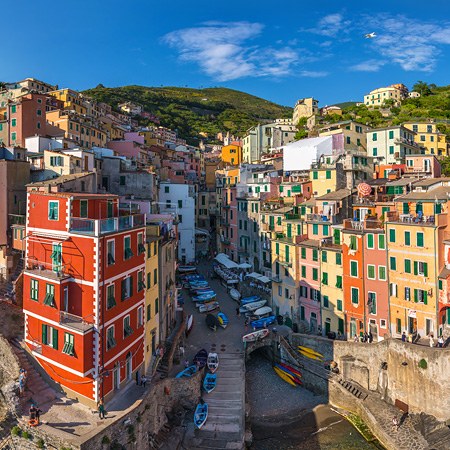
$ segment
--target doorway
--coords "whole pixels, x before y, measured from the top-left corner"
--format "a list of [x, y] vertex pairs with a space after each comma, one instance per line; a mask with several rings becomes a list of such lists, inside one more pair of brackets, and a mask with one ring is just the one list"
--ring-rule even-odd
[[411, 334], [415, 334], [417, 331], [417, 318], [415, 317], [408, 317], [408, 333]]
[[127, 355], [126, 360], [126, 378], [127, 380], [131, 380], [132, 376], [132, 355], [130, 351]]
[[116, 390], [120, 389], [120, 367], [117, 365], [116, 365], [113, 370], [113, 384], [114, 390]]
[[369, 324], [369, 330], [372, 334], [373, 335], [373, 339], [376, 343], [378, 340], [378, 327], [376, 323], [375, 319], [370, 319]]
[[353, 338], [356, 334], [356, 321], [355, 319], [351, 319], [350, 324], [350, 337]]
[[316, 313], [311, 313], [310, 320], [310, 330], [312, 333], [316, 333], [317, 331], [317, 320]]
[[430, 334], [434, 334], [434, 328], [432, 319], [426, 318], [425, 322], [426, 328], [426, 336], [429, 336]]

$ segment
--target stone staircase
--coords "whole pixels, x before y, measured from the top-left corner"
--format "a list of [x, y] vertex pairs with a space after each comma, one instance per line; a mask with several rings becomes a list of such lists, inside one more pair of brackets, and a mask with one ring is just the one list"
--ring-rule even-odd
[[286, 338], [280, 335], [279, 338], [280, 344], [282, 349], [284, 350], [287, 357], [293, 363], [299, 367], [302, 368], [304, 367], [302, 359]]
[[207, 403], [209, 408], [207, 421], [201, 430], [195, 430], [189, 438], [189, 444], [185, 447], [191, 450], [200, 449], [227, 449], [242, 450], [244, 446], [245, 420], [245, 370], [244, 353], [225, 353], [220, 355], [220, 362], [217, 374], [217, 387], [209, 394], [204, 393], [203, 398]]
[[0, 283], [0, 298], [11, 300], [14, 299], [14, 292], [15, 288], [14, 284], [17, 279], [21, 274], [23, 270], [24, 266], [23, 260], [24, 259], [20, 258], [11, 277], [9, 281], [4, 281]]
[[158, 377], [162, 379], [167, 377], [168, 376], [169, 364], [169, 356], [171, 347], [171, 343], [167, 341], [166, 340], [165, 345], [163, 357], [158, 361], [158, 364], [156, 368], [156, 373]]
[[338, 381], [345, 389], [357, 398], [361, 400], [365, 400], [367, 398], [368, 394], [362, 390], [363, 389], [353, 383], [342, 379], [341, 377]]
[[18, 358], [21, 368], [25, 369], [27, 373], [26, 387], [24, 395], [20, 399], [20, 406], [23, 415], [27, 415], [30, 406], [33, 403], [42, 409], [44, 405], [55, 400], [58, 396], [57, 392], [44, 380], [34, 365], [31, 360], [31, 355], [22, 347], [22, 343], [19, 339], [15, 338], [10, 341], [12, 349]]

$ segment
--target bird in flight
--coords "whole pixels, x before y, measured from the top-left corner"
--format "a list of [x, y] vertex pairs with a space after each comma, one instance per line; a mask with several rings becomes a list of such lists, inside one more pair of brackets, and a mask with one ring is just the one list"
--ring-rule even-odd
[[376, 37], [377, 36], [375, 32], [370, 33], [366, 34], [365, 33], [365, 38], [368, 39], [372, 39]]

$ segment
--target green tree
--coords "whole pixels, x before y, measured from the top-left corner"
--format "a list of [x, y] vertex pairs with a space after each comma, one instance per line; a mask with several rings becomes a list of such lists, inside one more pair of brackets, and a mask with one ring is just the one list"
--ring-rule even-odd
[[413, 87], [413, 91], [417, 92], [421, 94], [421, 96], [427, 96], [431, 94], [432, 92], [428, 83], [419, 80]]

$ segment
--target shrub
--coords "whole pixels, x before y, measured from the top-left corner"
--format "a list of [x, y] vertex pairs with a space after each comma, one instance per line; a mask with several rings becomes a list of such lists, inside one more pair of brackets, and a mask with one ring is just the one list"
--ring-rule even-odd
[[419, 368], [423, 369], [427, 369], [427, 361], [425, 359], [421, 359], [418, 364]]
[[11, 430], [11, 435], [14, 436], [21, 436], [22, 431], [20, 427], [18, 426], [14, 426]]
[[31, 434], [27, 431], [23, 431], [22, 434], [22, 438], [27, 439], [31, 439]]
[[40, 449], [44, 449], [45, 445], [45, 443], [43, 439], [41, 438], [39, 438], [36, 443], [37, 448]]
[[103, 443], [101, 444], [109, 444], [110, 442], [110, 440], [108, 436], [106, 435], [104, 435], [101, 442]]

